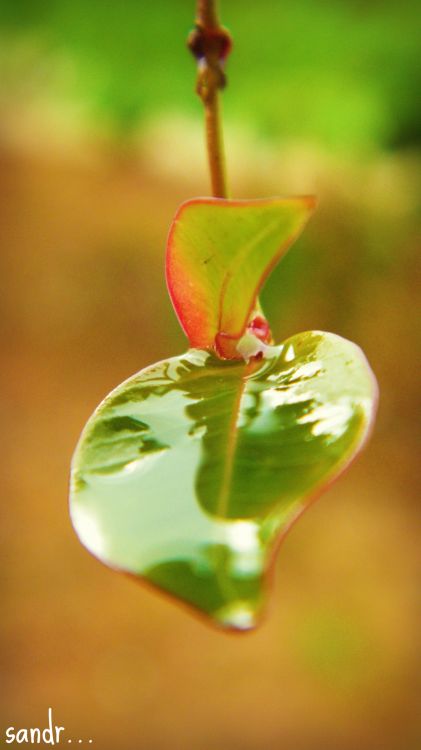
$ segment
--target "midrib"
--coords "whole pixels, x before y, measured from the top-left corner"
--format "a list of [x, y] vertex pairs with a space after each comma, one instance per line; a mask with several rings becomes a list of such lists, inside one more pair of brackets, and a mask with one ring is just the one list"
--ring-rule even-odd
[[[235, 257], [234, 255], [234, 261], [227, 271], [222, 281], [219, 301], [218, 322], [218, 333], [222, 333], [222, 321], [224, 310], [224, 304], [228, 286], [231, 279], [240, 266], [244, 263], [249, 253], [253, 251], [258, 243], [272, 234], [278, 223], [277, 219], [270, 222], [265, 226], [253, 237], [247, 243], [246, 242]], [[256, 283], [257, 286], [259, 279]]]
[[230, 488], [233, 472], [234, 464], [234, 460], [238, 439], [238, 435], [239, 431], [237, 427], [238, 416], [243, 395], [247, 384], [246, 377], [251, 368], [250, 365], [245, 365], [243, 374], [240, 380], [233, 403], [232, 412], [230, 418], [228, 432], [228, 438], [224, 469], [218, 498], [216, 506], [217, 515], [223, 518], [227, 516]]

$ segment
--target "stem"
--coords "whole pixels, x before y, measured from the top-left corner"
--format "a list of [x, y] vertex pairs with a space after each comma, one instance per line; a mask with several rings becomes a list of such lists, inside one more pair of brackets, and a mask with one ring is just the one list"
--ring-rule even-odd
[[217, 28], [219, 25], [217, 10], [216, 5], [216, 0], [197, 0], [197, 21], [203, 26], [209, 28]]
[[188, 45], [198, 62], [197, 92], [202, 100], [205, 111], [205, 119], [208, 159], [213, 197], [226, 198], [228, 193], [226, 184], [225, 163], [219, 91], [225, 86], [226, 80], [223, 65], [231, 47], [231, 40], [229, 34], [219, 23], [215, 0], [197, 0], [197, 12], [195, 29], [189, 36]]
[[205, 103], [206, 142], [207, 142], [208, 161], [211, 179], [212, 193], [214, 197], [227, 198], [228, 194], [226, 178], [226, 171], [224, 146], [222, 129], [220, 99], [218, 91], [215, 92], [211, 100]]

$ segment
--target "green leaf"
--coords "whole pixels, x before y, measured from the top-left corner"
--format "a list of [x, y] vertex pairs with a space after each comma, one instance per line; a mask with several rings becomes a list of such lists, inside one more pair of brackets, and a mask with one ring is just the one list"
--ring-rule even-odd
[[235, 346], [243, 334], [257, 300], [257, 296], [266, 278], [274, 266], [301, 232], [315, 205], [315, 198], [307, 196], [287, 199], [278, 198], [246, 201], [205, 198], [188, 201], [181, 206], [174, 219], [168, 239], [166, 268], [168, 288], [176, 312], [192, 347], [216, 350], [222, 357], [239, 358]]
[[292, 337], [281, 346], [268, 348], [268, 356], [248, 363], [221, 359], [204, 350], [194, 350], [147, 368], [117, 387], [96, 410], [84, 429], [73, 460], [71, 488], [71, 515], [77, 534], [90, 551], [108, 565], [143, 578], [190, 605], [222, 627], [247, 630], [257, 624], [262, 608], [267, 570], [276, 543], [315, 495], [344, 469], [365, 441], [374, 413], [377, 393], [375, 380], [361, 350], [351, 342], [329, 333], [307, 332]]

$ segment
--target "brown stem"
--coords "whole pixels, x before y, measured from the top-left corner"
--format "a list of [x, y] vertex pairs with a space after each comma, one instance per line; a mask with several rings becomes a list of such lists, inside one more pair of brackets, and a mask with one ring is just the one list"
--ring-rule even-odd
[[226, 79], [223, 66], [231, 47], [231, 40], [229, 34], [219, 23], [215, 0], [197, 0], [197, 13], [195, 29], [189, 34], [188, 45], [198, 62], [197, 92], [202, 100], [205, 111], [206, 134], [208, 158], [211, 180], [212, 192], [215, 197], [227, 198], [227, 193], [223, 139], [221, 121], [221, 111], [218, 91], [226, 85]]
[[221, 110], [218, 91], [215, 93], [211, 100], [205, 103], [205, 113], [206, 135], [208, 158], [211, 179], [212, 193], [214, 197], [228, 198], [228, 194], [226, 178], [226, 172], [224, 148], [223, 137], [221, 123]]
[[211, 28], [217, 28], [219, 25], [217, 10], [216, 5], [216, 0], [197, 0], [197, 21], [201, 23], [204, 27]]

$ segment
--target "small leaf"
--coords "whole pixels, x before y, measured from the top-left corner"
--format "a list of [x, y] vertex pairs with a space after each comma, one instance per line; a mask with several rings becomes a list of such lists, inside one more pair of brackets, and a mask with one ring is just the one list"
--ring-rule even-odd
[[222, 357], [237, 358], [236, 345], [243, 334], [256, 302], [258, 293], [270, 271], [302, 230], [315, 205], [313, 197], [284, 198], [245, 201], [204, 198], [191, 200], [182, 205], [175, 216], [168, 239], [166, 268], [168, 288], [176, 313], [192, 347], [215, 349]]
[[361, 350], [349, 341], [329, 333], [309, 332], [294, 336], [279, 347], [268, 347], [270, 357], [247, 363], [220, 359], [206, 351], [194, 349], [141, 371], [114, 390], [97, 409], [83, 431], [72, 463], [71, 516], [80, 539], [92, 553], [110, 566], [145, 579], [193, 607], [222, 627], [244, 629], [255, 626], [262, 608], [265, 579], [275, 545], [314, 495], [341, 473], [364, 443], [374, 414], [377, 392], [374, 378]]

